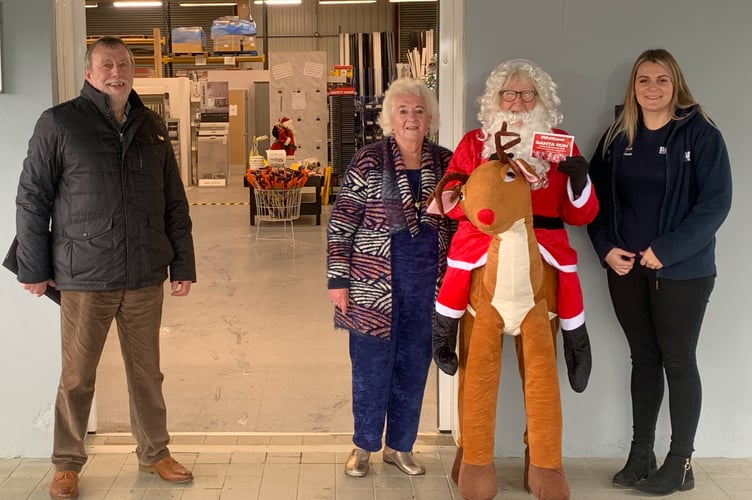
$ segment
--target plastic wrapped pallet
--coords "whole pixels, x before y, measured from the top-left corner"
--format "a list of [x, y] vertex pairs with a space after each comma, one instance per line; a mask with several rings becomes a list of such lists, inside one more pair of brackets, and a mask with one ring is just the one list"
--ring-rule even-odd
[[179, 27], [173, 29], [171, 33], [172, 37], [172, 53], [177, 54], [186, 54], [199, 53], [204, 51], [205, 43], [206, 39], [204, 31], [202, 27]]
[[229, 35], [256, 35], [256, 23], [251, 19], [243, 19], [236, 16], [224, 16], [216, 19], [212, 22], [211, 33], [212, 40], [215, 40], [219, 37]]

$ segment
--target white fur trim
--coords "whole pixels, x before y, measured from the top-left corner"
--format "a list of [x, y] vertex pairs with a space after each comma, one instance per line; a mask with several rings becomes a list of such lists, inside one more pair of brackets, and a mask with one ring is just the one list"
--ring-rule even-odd
[[469, 271], [473, 270], [486, 264], [487, 260], [487, 253], [484, 253], [477, 261], [473, 263], [454, 259], [447, 258], [447, 263], [448, 267]]
[[583, 207], [586, 204], [592, 193], [592, 184], [588, 175], [586, 184], [584, 189], [579, 198], [574, 199], [574, 195], [571, 186], [571, 179], [568, 180], [567, 185], [567, 193], [570, 201], [574, 207], [579, 208]]
[[436, 312], [450, 318], [456, 319], [460, 319], [464, 314], [466, 310], [456, 310], [445, 306], [437, 302], [436, 301], [435, 310]]
[[572, 318], [560, 318], [560, 323], [562, 331], [568, 331], [574, 330], [585, 323], [585, 316], [584, 311]]
[[563, 265], [558, 262], [548, 250], [539, 243], [538, 246], [541, 255], [545, 262], [546, 262], [558, 270], [563, 272], [574, 273], [578, 270], [576, 264], [567, 265]]

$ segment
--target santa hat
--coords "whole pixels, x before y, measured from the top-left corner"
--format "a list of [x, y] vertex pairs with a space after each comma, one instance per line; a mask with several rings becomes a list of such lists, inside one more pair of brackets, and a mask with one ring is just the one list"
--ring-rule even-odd
[[282, 117], [279, 121], [280, 125], [284, 126], [285, 127], [290, 127], [292, 124], [293, 123], [291, 119], [287, 117]]

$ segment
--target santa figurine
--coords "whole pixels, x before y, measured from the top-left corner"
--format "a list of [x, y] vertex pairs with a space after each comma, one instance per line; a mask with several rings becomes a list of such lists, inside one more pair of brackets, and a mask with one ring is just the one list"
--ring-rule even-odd
[[272, 130], [272, 134], [276, 141], [271, 144], [271, 150], [285, 150], [287, 156], [294, 156], [295, 151], [297, 148], [295, 144], [293, 123], [291, 119], [287, 117], [282, 117], [274, 126]]

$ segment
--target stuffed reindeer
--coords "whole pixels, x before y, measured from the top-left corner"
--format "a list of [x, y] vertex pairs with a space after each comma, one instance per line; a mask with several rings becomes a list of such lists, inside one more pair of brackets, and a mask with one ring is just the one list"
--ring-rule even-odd
[[[538, 500], [569, 500], [569, 486], [562, 467], [561, 448], [562, 422], [556, 355], [550, 325], [556, 299], [546, 281], [556, 279], [553, 270], [544, 268], [533, 230], [530, 183], [537, 181], [525, 161], [511, 159], [504, 151], [519, 142], [519, 137], [501, 145], [501, 136], [517, 136], [507, 130], [505, 125], [495, 135], [497, 153], [487, 162], [476, 168], [471, 174], [448, 174], [436, 188], [433, 210], [443, 213], [451, 208], [446, 203], [459, 203], [466, 217], [481, 231], [492, 236], [485, 265], [472, 271], [468, 312], [462, 319], [462, 334], [459, 349], [459, 419], [460, 441], [452, 473], [461, 494], [466, 500], [490, 500], [497, 495], [497, 480], [493, 458], [497, 400], [501, 367], [503, 334], [515, 336], [523, 381], [528, 439], [526, 458], [525, 485]], [[443, 190], [448, 183], [456, 183], [448, 191]]]

